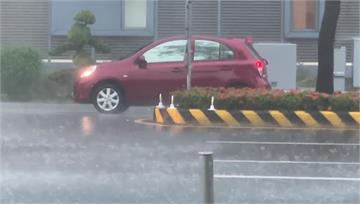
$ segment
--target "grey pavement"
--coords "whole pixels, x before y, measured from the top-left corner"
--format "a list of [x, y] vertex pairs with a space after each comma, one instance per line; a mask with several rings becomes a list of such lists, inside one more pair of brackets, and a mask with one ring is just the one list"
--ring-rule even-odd
[[201, 199], [199, 172], [200, 172], [198, 151], [214, 151], [215, 189], [215, 202], [220, 203], [360, 203], [360, 181], [359, 131], [327, 130], [231, 129], [187, 129], [175, 133], [165, 128], [161, 128], [134, 123], [135, 119], [152, 117], [152, 107], [134, 107], [122, 114], [114, 115], [105, 115], [97, 113], [91, 105], [69, 104], [24, 103], [1, 103], [1, 203], [200, 203]]

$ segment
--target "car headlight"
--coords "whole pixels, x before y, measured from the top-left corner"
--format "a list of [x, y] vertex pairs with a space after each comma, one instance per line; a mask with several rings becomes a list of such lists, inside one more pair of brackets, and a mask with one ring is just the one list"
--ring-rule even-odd
[[96, 65], [94, 65], [84, 68], [80, 74], [80, 78], [86, 78], [90, 76], [95, 72], [97, 67]]

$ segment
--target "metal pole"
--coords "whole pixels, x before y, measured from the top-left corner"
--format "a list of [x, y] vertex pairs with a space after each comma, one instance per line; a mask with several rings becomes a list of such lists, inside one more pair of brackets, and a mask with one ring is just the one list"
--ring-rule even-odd
[[281, 0], [280, 5], [281, 3], [281, 10], [280, 19], [281, 17], [280, 22], [280, 33], [281, 31], [280, 35], [280, 39], [281, 43], [284, 43], [284, 16], [285, 18], [284, 11], [285, 11], [284, 6], [284, 2], [285, 1]]
[[96, 63], [95, 49], [92, 45], [90, 49], [91, 59]]
[[48, 63], [52, 62], [51, 61], [51, 56], [49, 54], [50, 50], [51, 52], [52, 46], [52, 41], [51, 43], [52, 39], [51, 40], [52, 32], [52, 1], [48, 1], [48, 37], [47, 35], [48, 39], [48, 56], [47, 54], [48, 58]]
[[199, 152], [201, 165], [201, 186], [203, 203], [209, 204], [213, 204], [214, 202], [214, 192], [213, 177], [214, 179], [213, 172], [213, 153], [211, 152]]
[[191, 88], [191, 84], [192, 66], [192, 55], [191, 36], [191, 10], [192, 0], [186, 0], [186, 23], [185, 27], [186, 31], [187, 41], [187, 79], [186, 83], [187, 90], [190, 90]]
[[158, 14], [157, 16], [158, 8], [158, 0], [154, 0], [154, 10], [153, 8], [154, 16], [154, 40], [157, 40], [158, 38]]
[[217, 18], [217, 35], [220, 36], [221, 34], [221, 15], [222, 17], [221, 10], [221, 1], [223, 0], [217, 0], [217, 15], [218, 13]]

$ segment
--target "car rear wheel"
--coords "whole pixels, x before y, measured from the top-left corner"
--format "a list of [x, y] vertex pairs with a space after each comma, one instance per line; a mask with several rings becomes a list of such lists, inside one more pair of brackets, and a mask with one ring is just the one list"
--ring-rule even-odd
[[116, 86], [112, 84], [102, 84], [96, 88], [93, 95], [92, 100], [94, 106], [99, 112], [106, 113], [118, 113], [123, 112], [127, 109], [127, 105], [125, 103], [124, 97], [120, 89]]

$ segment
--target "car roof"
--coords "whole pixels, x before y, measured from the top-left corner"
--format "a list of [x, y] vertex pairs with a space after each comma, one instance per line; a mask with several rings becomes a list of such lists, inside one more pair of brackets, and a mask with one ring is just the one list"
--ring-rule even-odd
[[[199, 39], [216, 41], [224, 44], [236, 50], [241, 49], [239, 46], [244, 43], [245, 43], [245, 39], [244, 38], [234, 37], [227, 37], [208, 35], [192, 35], [192, 39]], [[186, 35], [175, 35], [173, 36], [162, 38], [155, 40], [151, 43], [143, 48], [138, 52], [136, 53], [141, 53], [153, 47], [166, 42], [168, 41], [177, 40], [186, 39]]]
[[[213, 36], [215, 35], [192, 35], [192, 39], [203, 39], [219, 41], [230, 41], [234, 40], [241, 41], [245, 41], [245, 39], [244, 38], [234, 37], [215, 36]], [[167, 41], [171, 40], [182, 39], [186, 38], [186, 35], [177, 35], [173, 36], [164, 38], [158, 39], [158, 41]]]

